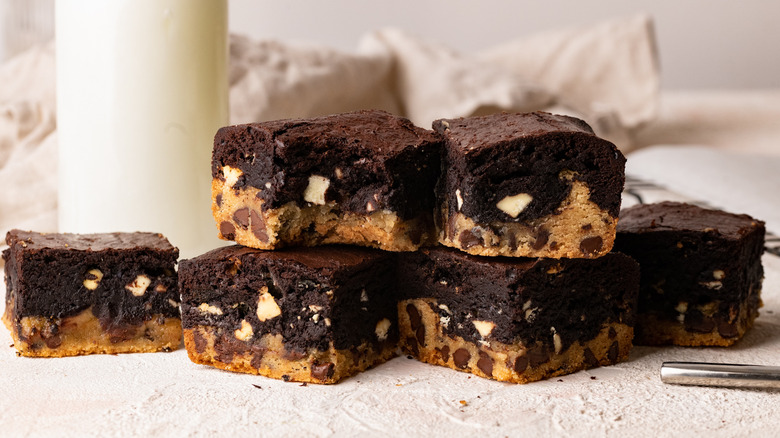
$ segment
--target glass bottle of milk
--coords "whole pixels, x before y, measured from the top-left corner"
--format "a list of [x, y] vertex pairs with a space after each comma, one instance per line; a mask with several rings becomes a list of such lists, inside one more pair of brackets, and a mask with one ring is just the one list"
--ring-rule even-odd
[[219, 245], [210, 207], [210, 160], [214, 133], [228, 122], [228, 83], [227, 0], [56, 0], [57, 99], [59, 156], [59, 227], [62, 232], [150, 231], [163, 233], [181, 252], [183, 257], [191, 257]]

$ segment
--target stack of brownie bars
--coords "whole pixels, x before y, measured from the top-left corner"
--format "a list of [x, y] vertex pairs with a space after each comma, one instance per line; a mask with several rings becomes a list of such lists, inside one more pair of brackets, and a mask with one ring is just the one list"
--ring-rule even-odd
[[407, 120], [379, 111], [364, 111], [305, 120], [287, 120], [222, 128], [216, 135], [212, 165], [213, 211], [222, 238], [240, 243], [180, 263], [179, 272], [185, 345], [193, 362], [294, 381], [332, 383], [394, 357], [398, 348], [421, 360], [503, 381], [526, 382], [627, 359], [631, 344], [639, 280], [639, 266], [627, 256], [609, 252], [614, 242], [624, 178], [624, 158], [613, 144], [599, 138], [581, 120], [544, 113], [506, 114], [434, 122], [435, 133], [416, 127]]
[[752, 326], [760, 306], [764, 223], [749, 217], [674, 203], [639, 206], [623, 211], [618, 225], [625, 159], [614, 145], [595, 136], [589, 126], [578, 119], [544, 113], [506, 114], [434, 122], [431, 132], [382, 111], [364, 111], [304, 120], [286, 120], [222, 128], [216, 135], [212, 165], [212, 209], [221, 238], [238, 242], [180, 263], [175, 272], [178, 251], [162, 235], [149, 233], [47, 234], [13, 230], [5, 237], [10, 249], [3, 251], [7, 289], [4, 319], [20, 355], [57, 357], [81, 354], [166, 351], [178, 348], [182, 335], [191, 361], [225, 369], [302, 382], [332, 383], [393, 358], [400, 349], [422, 361], [499, 380], [522, 383], [627, 360], [637, 326], [636, 343], [699, 346], [734, 344]]

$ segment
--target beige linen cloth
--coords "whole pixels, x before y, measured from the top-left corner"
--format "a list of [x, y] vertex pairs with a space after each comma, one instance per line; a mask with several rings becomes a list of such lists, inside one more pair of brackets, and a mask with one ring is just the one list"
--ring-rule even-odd
[[[591, 123], [597, 133], [614, 141], [623, 151], [630, 151], [632, 134], [655, 117], [658, 107], [659, 74], [652, 20], [643, 15], [606, 22], [587, 28], [558, 31], [522, 39], [475, 54], [464, 54], [442, 44], [423, 40], [396, 29], [381, 30], [364, 37], [356, 54], [326, 48], [293, 46], [276, 41], [257, 42], [235, 35], [230, 41], [230, 98], [231, 124], [294, 117], [307, 117], [373, 107], [406, 116], [420, 126], [429, 128], [434, 118], [461, 117], [504, 110], [512, 111], [551, 110], [579, 115]], [[0, 239], [10, 227], [56, 232], [57, 170], [54, 55], [53, 44], [32, 49], [0, 67]], [[90, 160], [85, 156], [84, 171], [89, 172]]]

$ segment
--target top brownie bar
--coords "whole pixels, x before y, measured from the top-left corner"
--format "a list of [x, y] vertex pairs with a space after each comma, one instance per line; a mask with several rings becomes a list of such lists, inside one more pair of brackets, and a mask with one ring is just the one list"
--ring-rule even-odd
[[432, 213], [434, 206], [434, 187], [439, 169], [440, 140], [431, 132], [413, 125], [409, 120], [381, 111], [371, 110], [307, 119], [275, 121], [226, 127], [219, 130], [215, 138], [212, 164], [214, 213], [222, 237], [255, 248], [270, 249], [290, 244], [313, 245], [328, 243], [347, 243], [393, 250], [414, 250], [422, 243], [433, 240]]
[[438, 194], [443, 202], [440, 214], [440, 242], [476, 255], [503, 256], [592, 258], [608, 253], [613, 243], [624, 181], [625, 158], [613, 144], [596, 136], [586, 122], [572, 117], [537, 112], [524, 114], [503, 113], [480, 117], [436, 120], [433, 124], [434, 130], [446, 138], [443, 177], [439, 183]]

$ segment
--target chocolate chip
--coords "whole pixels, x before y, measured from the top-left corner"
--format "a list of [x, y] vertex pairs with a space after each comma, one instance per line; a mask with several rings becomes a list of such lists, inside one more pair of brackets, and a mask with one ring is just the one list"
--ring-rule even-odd
[[250, 214], [250, 209], [246, 207], [236, 210], [233, 215], [233, 219], [241, 228], [246, 229], [248, 228], [250, 224], [249, 220]]
[[548, 352], [541, 347], [538, 347], [527, 352], [528, 360], [531, 366], [531, 367], [535, 368], [549, 361], [550, 357]]
[[322, 381], [326, 380], [332, 377], [334, 373], [335, 369], [335, 365], [330, 362], [323, 364], [319, 364], [314, 362], [311, 367], [311, 375], [312, 377]]
[[196, 352], [200, 354], [203, 354], [206, 348], [208, 343], [205, 337], [204, 338], [198, 329], [192, 330], [193, 340]]
[[529, 363], [528, 358], [524, 355], [522, 356], [518, 356], [515, 361], [514, 363], [514, 367], [513, 367], [516, 373], [521, 374], [527, 369]]
[[421, 241], [422, 237], [422, 233], [423, 231], [421, 227], [411, 227], [411, 228], [408, 232], [407, 230], [407, 235], [412, 243], [415, 245], [419, 245]]
[[507, 231], [508, 236], [508, 240], [509, 246], [511, 251], [515, 251], [518, 247], [517, 237], [516, 237], [515, 233], [511, 231]]
[[480, 351], [479, 354], [480, 358], [477, 362], [477, 367], [486, 375], [492, 377], [493, 365], [493, 361], [487, 353]]
[[231, 223], [227, 221], [220, 222], [220, 232], [225, 239], [232, 240], [235, 238], [235, 226]]
[[592, 225], [590, 224], [585, 224], [587, 225], [584, 225], [580, 228], [584, 231], [588, 231], [592, 229]]
[[585, 364], [590, 368], [596, 367], [600, 365], [599, 361], [598, 360], [595, 356], [591, 349], [589, 347], [584, 350], [584, 354]]
[[608, 333], [609, 340], [610, 339], [615, 339], [617, 335], [617, 334], [614, 328], [612, 327], [610, 327]]
[[414, 356], [419, 357], [419, 349], [417, 341], [415, 338], [410, 336], [406, 338], [406, 342], [408, 345], [411, 351]]
[[420, 325], [416, 331], [416, 338], [418, 341], [420, 345], [424, 347], [426, 345], [425, 340], [425, 327], [424, 325]]
[[253, 368], [258, 369], [262, 368], [262, 361], [264, 354], [265, 353], [261, 350], [257, 351], [253, 351], [253, 355], [250, 364]]
[[608, 351], [607, 356], [610, 362], [612, 363], [616, 363], [618, 357], [619, 349], [619, 345], [618, 341], [614, 341], [611, 345]]
[[285, 374], [281, 376], [283, 381], [288, 382], [290, 381], [290, 376]]
[[221, 207], [222, 201], [222, 193], [218, 194], [217, 193], [215, 201], [217, 206], [220, 207]]
[[47, 347], [51, 349], [55, 349], [59, 347], [62, 343], [62, 339], [59, 335], [55, 335], [55, 336], [43, 339]]
[[472, 248], [471, 247], [484, 244], [482, 237], [477, 234], [479, 231], [472, 228], [472, 230], [465, 230], [461, 232], [459, 239], [461, 243], [461, 247], [464, 249]]
[[450, 350], [449, 346], [446, 346], [446, 345], [440, 349], [440, 352], [442, 359], [445, 363], [449, 361], [450, 351]]
[[727, 338], [732, 338], [738, 336], [738, 330], [736, 325], [724, 321], [718, 324], [718, 332], [722, 337]]
[[712, 318], [706, 317], [700, 313], [695, 311], [691, 311], [686, 315], [685, 324], [685, 330], [689, 332], [700, 333], [710, 333], [715, 327], [715, 323]]
[[448, 232], [448, 236], [450, 240], [454, 240], [456, 236], [457, 227], [457, 216], [453, 214], [451, 214], [448, 218], [447, 228]]
[[580, 244], [580, 249], [583, 253], [587, 255], [594, 254], [601, 250], [603, 245], [603, 239], [599, 236], [591, 236], [593, 237], [588, 237], [582, 240]]
[[251, 210], [250, 214], [251, 230], [253, 234], [257, 239], [263, 243], [268, 243], [269, 239], [266, 229], [265, 223], [261, 215], [255, 210]]
[[467, 367], [471, 356], [469, 352], [465, 348], [460, 348], [453, 353], [453, 358], [454, 364], [458, 367], [462, 369]]
[[549, 244], [549, 247], [552, 252], [553, 251], [557, 250], [559, 246], [558, 242], [556, 241], [554, 241]]
[[547, 243], [549, 239], [550, 234], [548, 230], [544, 229], [539, 229], [536, 235], [535, 240], [532, 246], [532, 249], [539, 250], [543, 248]]
[[421, 325], [421, 316], [419, 312], [413, 304], [409, 303], [406, 307], [407, 314], [409, 315], [410, 323], [412, 331], [416, 331]]

